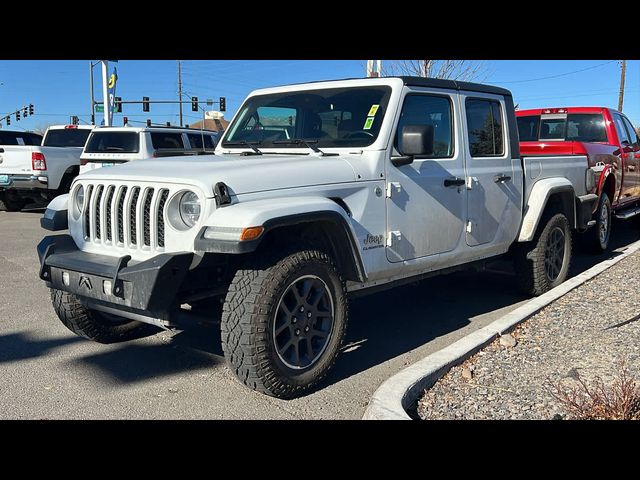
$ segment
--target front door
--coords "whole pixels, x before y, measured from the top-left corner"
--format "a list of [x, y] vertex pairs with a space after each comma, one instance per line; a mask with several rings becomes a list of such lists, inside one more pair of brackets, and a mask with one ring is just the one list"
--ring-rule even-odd
[[621, 145], [621, 150], [620, 155], [624, 160], [624, 173], [623, 188], [621, 194], [621, 201], [625, 201], [636, 202], [640, 196], [640, 154], [637, 134], [633, 126], [627, 118], [614, 112], [614, 121]]
[[430, 93], [426, 91], [411, 91], [405, 97], [395, 137], [394, 150], [397, 155], [399, 135], [404, 125], [430, 125], [433, 129], [433, 151], [430, 155], [414, 158], [413, 163], [399, 167], [388, 164], [387, 179], [387, 257], [390, 262], [399, 262], [446, 252], [454, 250], [460, 242], [464, 228], [464, 212], [466, 192], [464, 185], [464, 155], [455, 124], [455, 104], [456, 94]]
[[461, 95], [460, 100], [464, 105], [465, 116], [467, 211], [468, 218], [465, 226], [466, 242], [470, 247], [510, 242], [514, 235], [513, 228], [519, 227], [521, 212], [520, 190], [514, 186], [520, 178], [515, 178], [509, 143], [506, 139], [506, 127], [507, 123], [504, 100], [499, 97], [474, 93], [469, 96]]

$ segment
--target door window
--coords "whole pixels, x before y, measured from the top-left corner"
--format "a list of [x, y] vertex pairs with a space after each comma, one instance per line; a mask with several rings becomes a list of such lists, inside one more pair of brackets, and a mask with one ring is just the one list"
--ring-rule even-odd
[[501, 108], [500, 103], [494, 100], [476, 99], [469, 98], [466, 101], [467, 130], [470, 150], [472, 157], [481, 157], [502, 156], [504, 153], [504, 147]]
[[394, 145], [398, 150], [399, 140], [402, 130], [405, 125], [429, 125], [433, 127], [434, 135], [434, 141], [433, 154], [429, 156], [425, 156], [420, 158], [451, 158], [454, 152], [452, 118], [452, 107], [451, 102], [448, 97], [418, 94], [410, 94], [405, 99], [396, 134], [395, 143]]
[[622, 118], [618, 113], [613, 114], [615, 128], [618, 135], [618, 139], [621, 145], [625, 141], [631, 144], [629, 136], [626, 131]]
[[631, 123], [626, 117], [622, 117], [624, 123], [627, 128], [628, 132], [628, 135], [631, 140], [631, 143], [640, 143], [640, 139], [638, 137], [637, 131], [636, 131]]

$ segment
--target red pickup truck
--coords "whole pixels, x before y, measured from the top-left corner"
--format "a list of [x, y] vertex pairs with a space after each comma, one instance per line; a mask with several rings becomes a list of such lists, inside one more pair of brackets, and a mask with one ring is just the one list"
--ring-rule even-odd
[[623, 114], [613, 109], [604, 107], [570, 107], [523, 110], [516, 111], [518, 125], [521, 156], [546, 155], [587, 155], [589, 164], [596, 174], [598, 200], [593, 217], [596, 222], [596, 228], [587, 229], [587, 243], [591, 250], [597, 253], [605, 251], [609, 243], [612, 213], [618, 218], [627, 219], [640, 214], [640, 140], [630, 120]]

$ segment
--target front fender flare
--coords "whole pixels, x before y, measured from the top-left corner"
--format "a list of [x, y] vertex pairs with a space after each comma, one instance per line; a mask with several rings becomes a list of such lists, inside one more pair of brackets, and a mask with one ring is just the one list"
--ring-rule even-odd
[[68, 204], [69, 194], [64, 194], [56, 197], [49, 203], [43, 216], [41, 217], [40, 222], [42, 228], [52, 231], [66, 230], [68, 227]]
[[[196, 251], [211, 253], [238, 254], [254, 252], [259, 246], [266, 233], [277, 228], [291, 226], [306, 223], [329, 222], [337, 226], [342, 237], [337, 239], [343, 247], [348, 248], [354, 267], [354, 277], [360, 282], [366, 281], [366, 273], [351, 218], [342, 206], [329, 198], [309, 196], [305, 197], [292, 197], [242, 202], [216, 209], [207, 219], [196, 238], [194, 246]], [[222, 228], [228, 231], [240, 231], [244, 228], [263, 226], [265, 231], [258, 239], [246, 241], [204, 238], [208, 227]]]

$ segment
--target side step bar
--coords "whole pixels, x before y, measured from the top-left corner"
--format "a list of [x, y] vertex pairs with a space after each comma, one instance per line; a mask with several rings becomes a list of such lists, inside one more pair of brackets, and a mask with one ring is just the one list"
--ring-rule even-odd
[[615, 214], [616, 219], [621, 219], [625, 220], [640, 214], [640, 207], [636, 207], [631, 209], [625, 210]]

